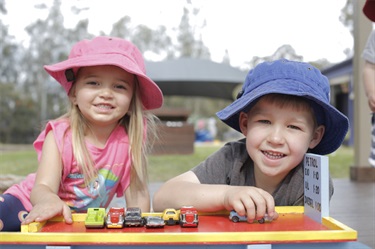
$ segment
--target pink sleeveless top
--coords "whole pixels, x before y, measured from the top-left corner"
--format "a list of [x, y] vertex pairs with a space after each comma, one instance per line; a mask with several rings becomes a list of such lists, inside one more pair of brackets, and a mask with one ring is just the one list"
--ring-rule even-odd
[[[116, 193], [118, 197], [122, 197], [124, 192], [129, 185], [130, 181], [131, 157], [129, 154], [129, 147], [128, 136], [123, 127], [119, 126], [115, 128], [108, 139], [104, 148], [98, 148], [87, 142], [86, 143], [88, 150], [91, 155], [98, 173], [97, 178], [88, 185], [90, 186], [85, 186], [82, 172], [77, 165], [73, 155], [72, 146], [72, 134], [69, 128], [69, 120], [63, 120], [49, 121], [45, 129], [38, 137], [34, 143], [34, 147], [38, 155], [38, 161], [41, 159], [43, 143], [48, 132], [53, 132], [55, 139], [63, 161], [63, 172], [62, 172], [60, 188], [57, 195], [70, 206], [72, 210], [78, 211], [83, 211], [90, 207], [107, 207]], [[19, 199], [29, 212], [32, 208], [30, 201], [30, 196], [31, 190], [34, 184], [36, 173], [32, 173], [26, 177], [24, 181], [9, 188], [5, 193], [11, 194]]]

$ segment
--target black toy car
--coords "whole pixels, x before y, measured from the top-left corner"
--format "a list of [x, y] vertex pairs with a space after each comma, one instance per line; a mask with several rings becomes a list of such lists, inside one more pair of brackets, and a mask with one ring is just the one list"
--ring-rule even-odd
[[125, 226], [144, 226], [145, 222], [144, 218], [143, 220], [141, 209], [138, 207], [128, 207], [130, 208], [126, 208], [124, 223]]
[[162, 217], [158, 216], [147, 216], [145, 220], [145, 224], [146, 228], [160, 228], [164, 227], [165, 223]]

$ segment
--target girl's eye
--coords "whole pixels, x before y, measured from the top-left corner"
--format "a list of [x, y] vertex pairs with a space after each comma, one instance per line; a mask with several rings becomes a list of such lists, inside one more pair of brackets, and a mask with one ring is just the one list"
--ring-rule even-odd
[[98, 83], [94, 81], [90, 81], [85, 84], [92, 85], [98, 85]]
[[123, 85], [116, 85], [115, 88], [120, 89], [128, 89]]

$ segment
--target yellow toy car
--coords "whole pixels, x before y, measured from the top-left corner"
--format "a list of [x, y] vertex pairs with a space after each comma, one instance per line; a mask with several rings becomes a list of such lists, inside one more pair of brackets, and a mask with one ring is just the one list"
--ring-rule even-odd
[[179, 223], [179, 211], [176, 210], [172, 208], [167, 208], [169, 209], [165, 209], [162, 214], [162, 217], [165, 223], [165, 224], [170, 225], [174, 225]]

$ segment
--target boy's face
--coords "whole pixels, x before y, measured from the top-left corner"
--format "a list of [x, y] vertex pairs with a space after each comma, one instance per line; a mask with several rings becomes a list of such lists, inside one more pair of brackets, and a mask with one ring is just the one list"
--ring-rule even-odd
[[241, 113], [240, 118], [240, 127], [243, 134], [247, 137], [246, 142], [247, 151], [254, 162], [255, 170], [268, 177], [274, 177], [282, 179], [303, 160], [304, 155], [308, 149], [316, 146], [320, 141], [324, 133], [324, 126], [315, 127], [313, 115], [311, 111], [307, 108], [298, 108], [292, 105], [283, 105], [282, 107], [276, 102], [270, 102], [263, 98], [261, 98], [248, 113]]

